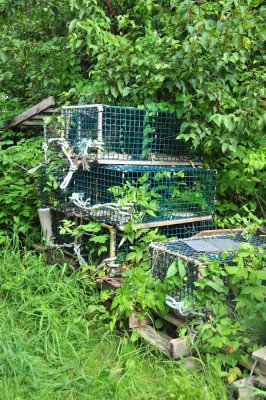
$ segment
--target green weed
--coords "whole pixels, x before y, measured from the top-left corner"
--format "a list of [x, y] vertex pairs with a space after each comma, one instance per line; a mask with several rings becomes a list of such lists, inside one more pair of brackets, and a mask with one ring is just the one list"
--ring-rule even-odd
[[41, 257], [29, 251], [19, 252], [17, 245], [4, 248], [1, 258], [0, 294], [0, 398], [4, 400], [42, 400], [139, 399], [226, 399], [226, 390], [221, 380], [212, 368], [208, 368], [203, 365], [204, 373], [190, 372], [184, 368], [178, 368], [176, 363], [165, 359], [151, 349], [133, 342], [127, 335], [121, 336], [108, 332], [104, 326], [95, 326], [88, 311], [90, 303], [90, 293], [79, 273], [71, 274], [68, 266], [46, 266]]

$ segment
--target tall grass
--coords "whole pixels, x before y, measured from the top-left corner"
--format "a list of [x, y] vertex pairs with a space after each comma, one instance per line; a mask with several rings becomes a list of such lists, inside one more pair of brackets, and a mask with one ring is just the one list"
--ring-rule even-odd
[[225, 387], [212, 369], [205, 367], [204, 373], [190, 372], [183, 368], [178, 368], [176, 363], [165, 359], [155, 352], [139, 344], [132, 343], [127, 335], [122, 337], [110, 332], [103, 326], [96, 326], [90, 322], [88, 310], [90, 298], [87, 288], [78, 273], [70, 274], [67, 264], [63, 267], [45, 265], [41, 257], [29, 251], [18, 251], [18, 243], [12, 243], [1, 253], [0, 288], [0, 400], [90, 400], [113, 399], [117, 400], [188, 399], [227, 399]]

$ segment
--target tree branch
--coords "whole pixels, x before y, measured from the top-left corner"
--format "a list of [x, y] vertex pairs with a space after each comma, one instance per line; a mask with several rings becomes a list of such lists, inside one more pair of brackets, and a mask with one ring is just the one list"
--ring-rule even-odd
[[103, 0], [107, 7], [111, 15], [114, 17], [116, 14], [112, 4], [112, 1], [110, 0]]

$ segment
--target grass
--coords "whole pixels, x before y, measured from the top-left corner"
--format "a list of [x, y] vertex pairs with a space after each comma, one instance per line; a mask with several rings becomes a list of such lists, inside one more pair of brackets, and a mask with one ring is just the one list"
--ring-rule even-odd
[[78, 273], [70, 274], [67, 266], [62, 267], [45, 265], [41, 257], [29, 251], [19, 252], [16, 245], [11, 245], [2, 252], [1, 259], [0, 288], [0, 400], [72, 400], [108, 399], [113, 400], [192, 399], [226, 399], [226, 388], [213, 369], [203, 365], [204, 373], [197, 373], [178, 367], [176, 363], [165, 359], [157, 353], [138, 343], [133, 343], [127, 335], [122, 336], [109, 332], [105, 326], [97, 326], [89, 320], [89, 294]]

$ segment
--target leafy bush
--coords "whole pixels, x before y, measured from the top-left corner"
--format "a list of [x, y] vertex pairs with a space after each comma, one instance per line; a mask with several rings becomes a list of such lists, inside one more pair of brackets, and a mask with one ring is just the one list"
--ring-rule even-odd
[[36, 227], [37, 210], [39, 203], [37, 191], [37, 184], [38, 174], [30, 174], [24, 169], [30, 169], [43, 160], [43, 155], [41, 149], [41, 139], [35, 137], [30, 139], [20, 138], [17, 143], [9, 139], [0, 142], [0, 223], [2, 239], [14, 230], [24, 235], [33, 232]]

